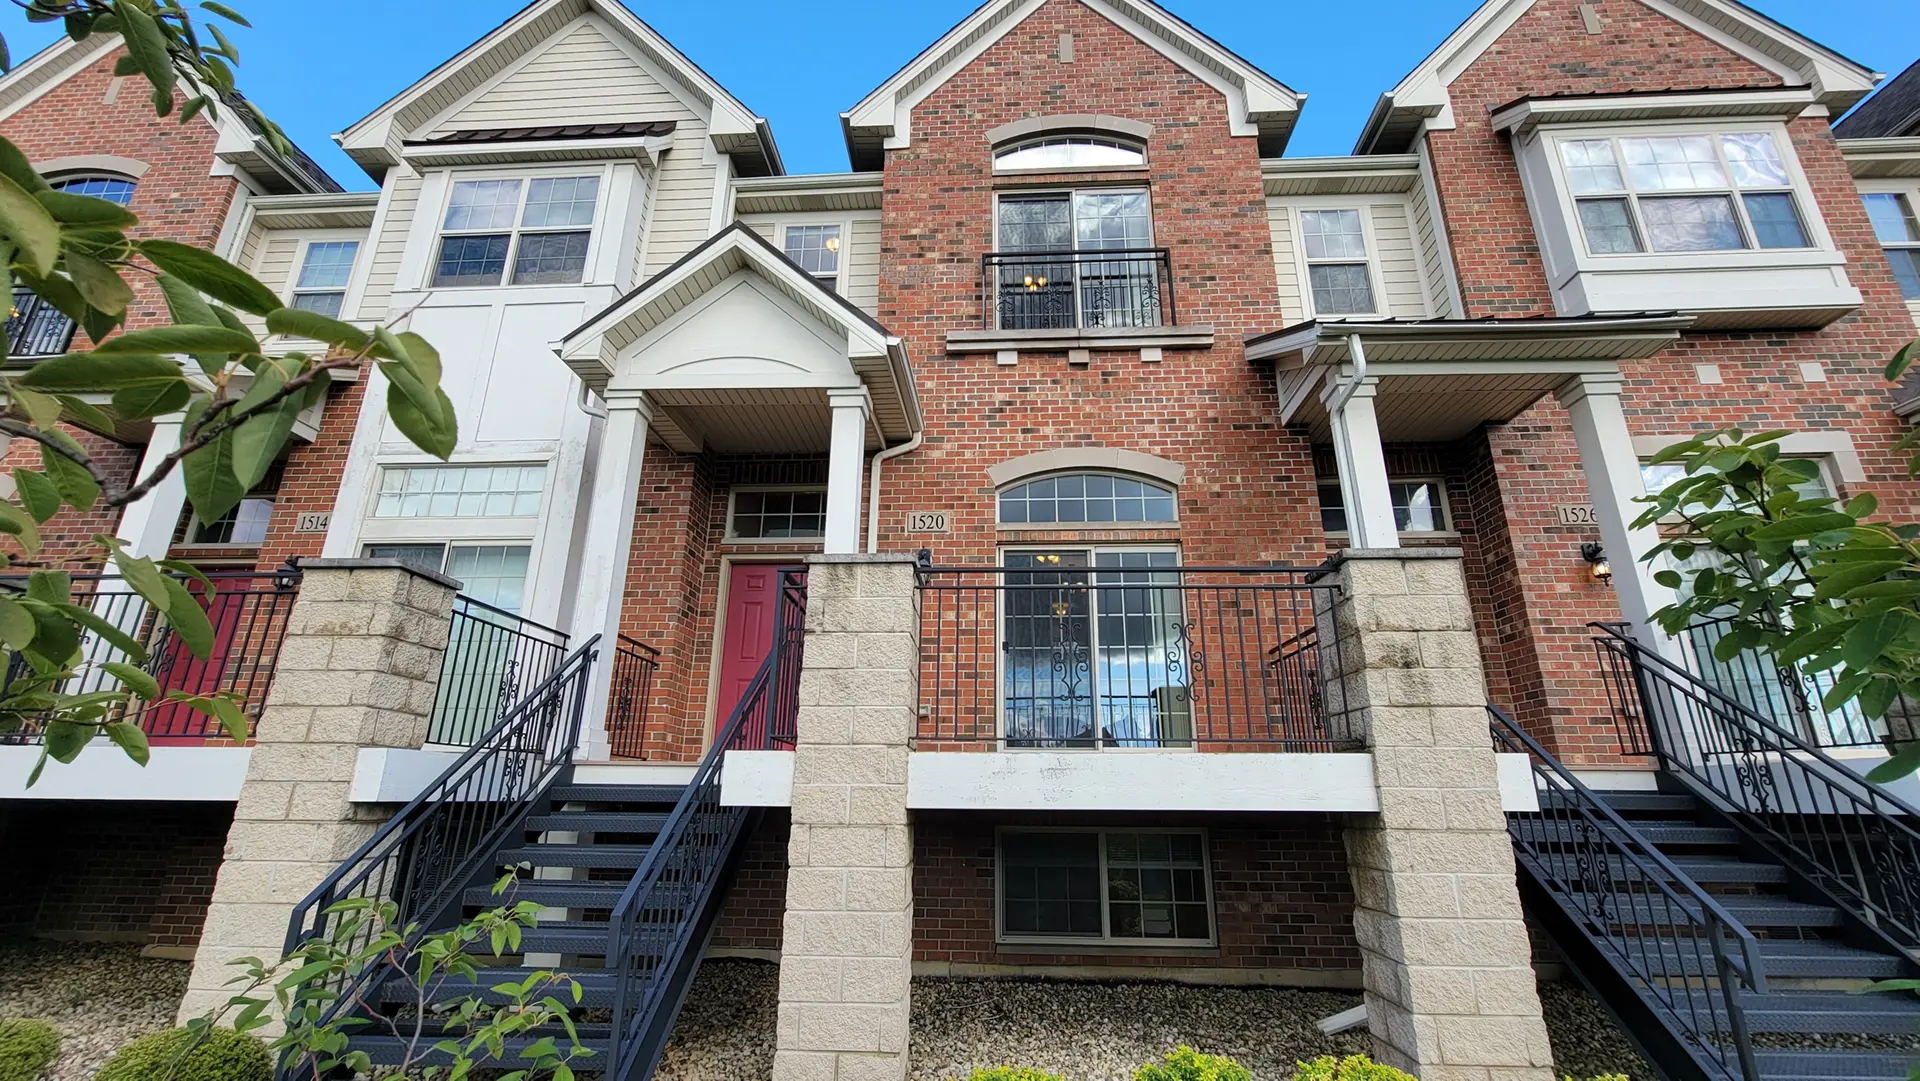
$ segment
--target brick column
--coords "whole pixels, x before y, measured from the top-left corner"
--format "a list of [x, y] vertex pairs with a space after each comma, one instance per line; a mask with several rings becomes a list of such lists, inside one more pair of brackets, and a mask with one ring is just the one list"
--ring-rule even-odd
[[906, 1076], [912, 915], [912, 838], [906, 799], [909, 742], [915, 731], [918, 699], [918, 606], [913, 557], [830, 555], [810, 558], [804, 666], [800, 680], [788, 878], [773, 1081], [899, 1081]]
[[304, 560], [304, 579], [293, 609], [230, 832], [180, 1018], [198, 1016], [233, 993], [224, 984], [236, 974], [228, 962], [247, 955], [270, 959], [280, 956], [292, 908], [393, 813], [392, 806], [355, 804], [348, 797], [361, 748], [420, 748], [427, 734], [457, 582], [389, 560]]
[[1425, 1081], [1551, 1081], [1549, 1045], [1541, 1013], [1489, 733], [1484, 676], [1458, 549], [1348, 550], [1337, 559], [1340, 592], [1331, 616], [1340, 637], [1331, 689], [1359, 719], [1374, 757], [1380, 812], [1351, 816], [1345, 836], [1356, 897], [1355, 925], [1363, 956], [1367, 1008], [1378, 1060], [1415, 1073]]

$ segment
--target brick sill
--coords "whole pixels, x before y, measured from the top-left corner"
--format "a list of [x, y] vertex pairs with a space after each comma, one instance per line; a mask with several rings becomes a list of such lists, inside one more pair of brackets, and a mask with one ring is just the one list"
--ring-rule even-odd
[[1171, 326], [1132, 328], [1072, 328], [1056, 330], [979, 330], [950, 332], [945, 340], [947, 353], [1044, 352], [1062, 352], [1074, 349], [1113, 351], [1149, 348], [1198, 349], [1214, 346], [1215, 334], [1213, 326]]

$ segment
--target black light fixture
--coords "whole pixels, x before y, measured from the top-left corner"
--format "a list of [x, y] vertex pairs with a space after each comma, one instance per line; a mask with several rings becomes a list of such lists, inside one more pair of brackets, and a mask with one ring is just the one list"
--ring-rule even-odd
[[1603, 583], [1610, 582], [1613, 574], [1610, 562], [1601, 543], [1595, 542], [1585, 542], [1581, 549], [1582, 558], [1590, 565], [1590, 573], [1593, 579]]

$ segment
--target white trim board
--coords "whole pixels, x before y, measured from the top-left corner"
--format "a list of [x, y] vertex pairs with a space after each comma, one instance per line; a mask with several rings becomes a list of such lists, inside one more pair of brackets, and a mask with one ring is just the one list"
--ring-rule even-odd
[[37, 746], [0, 747], [0, 799], [197, 802], [237, 802], [252, 753], [251, 747], [154, 746], [145, 768], [132, 761], [120, 749], [104, 741], [95, 741], [74, 763], [66, 765], [49, 761], [37, 785], [28, 789], [25, 783], [42, 750]]

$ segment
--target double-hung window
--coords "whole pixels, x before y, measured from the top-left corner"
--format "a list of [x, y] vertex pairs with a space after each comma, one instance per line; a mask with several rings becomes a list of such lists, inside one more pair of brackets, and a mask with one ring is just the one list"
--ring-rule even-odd
[[1354, 208], [1302, 210], [1300, 214], [1301, 233], [1314, 312], [1319, 316], [1369, 314], [1377, 311], [1367, 244], [1361, 210]]
[[583, 280], [599, 192], [599, 178], [595, 176], [522, 178], [455, 181], [443, 223], [441, 246], [432, 281], [433, 287], [498, 286], [505, 280], [513, 285], [574, 284]]
[[1092, 943], [1206, 946], [1214, 940], [1205, 833], [1189, 830], [1005, 830], [999, 836], [999, 934], [1004, 941], [1082, 940]]
[[292, 307], [335, 318], [340, 316], [347, 287], [359, 247], [358, 241], [338, 241], [312, 242], [307, 245], [294, 289]]
[[1920, 220], [1916, 219], [1913, 200], [1907, 193], [1868, 193], [1863, 196], [1877, 239], [1882, 246], [1905, 300], [1920, 300]]
[[842, 243], [842, 227], [837, 224], [818, 225], [794, 225], [786, 227], [784, 234], [784, 252], [796, 263], [829, 290], [837, 291]]
[[[1445, 533], [1452, 529], [1443, 484], [1439, 479], [1390, 477], [1388, 485], [1397, 531], [1402, 534]], [[1340, 535], [1349, 531], [1349, 520], [1343, 492], [1338, 480], [1321, 480], [1318, 487], [1323, 531]]]
[[1664, 253], [1806, 248], [1811, 246], [1788, 169], [1773, 135], [1766, 132], [1632, 136], [1566, 139], [1559, 143], [1561, 161], [1589, 252], [1598, 255], [1652, 252]]
[[1003, 330], [1069, 329], [1079, 327], [1139, 327], [1163, 325], [1158, 255], [1152, 250], [1153, 229], [1148, 194], [1145, 190], [1098, 189], [1085, 191], [1006, 194], [998, 199], [996, 270], [998, 325]]

